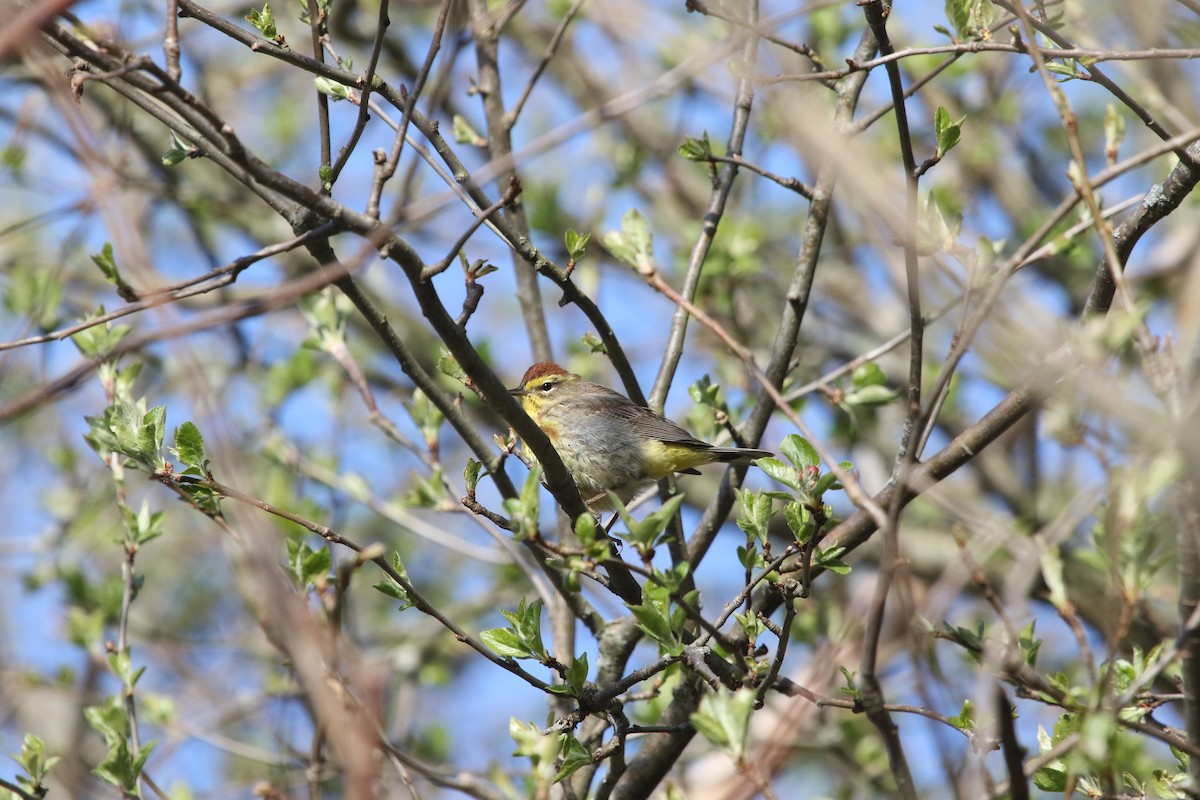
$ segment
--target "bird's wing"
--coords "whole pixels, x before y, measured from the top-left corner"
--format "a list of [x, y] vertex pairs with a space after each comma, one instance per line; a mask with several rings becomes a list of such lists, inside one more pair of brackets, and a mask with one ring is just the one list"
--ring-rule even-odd
[[677, 424], [646, 408], [638, 405], [616, 392], [610, 394], [596, 395], [592, 399], [604, 405], [603, 411], [597, 408], [597, 412], [636, 422], [638, 434], [644, 438], [668, 443], [700, 448], [708, 448], [709, 444], [697, 439]]

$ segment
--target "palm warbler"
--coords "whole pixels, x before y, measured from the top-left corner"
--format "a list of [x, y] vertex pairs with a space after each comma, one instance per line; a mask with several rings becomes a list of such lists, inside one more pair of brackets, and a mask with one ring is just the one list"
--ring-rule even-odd
[[509, 391], [520, 400], [525, 411], [548, 436], [588, 504], [605, 499], [604, 490], [611, 490], [625, 502], [649, 484], [677, 472], [698, 474], [694, 467], [715, 462], [749, 465], [754, 459], [774, 455], [767, 450], [716, 447], [695, 438], [673, 422], [610, 389], [569, 372], [554, 363], [540, 362], [528, 368], [519, 387]]

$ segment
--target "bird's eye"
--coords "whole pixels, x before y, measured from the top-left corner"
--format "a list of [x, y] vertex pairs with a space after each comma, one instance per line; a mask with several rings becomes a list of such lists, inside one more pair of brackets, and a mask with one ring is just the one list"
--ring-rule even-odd
[[544, 382], [539, 388], [542, 392], [547, 392], [551, 390], [554, 384], [551, 382]]

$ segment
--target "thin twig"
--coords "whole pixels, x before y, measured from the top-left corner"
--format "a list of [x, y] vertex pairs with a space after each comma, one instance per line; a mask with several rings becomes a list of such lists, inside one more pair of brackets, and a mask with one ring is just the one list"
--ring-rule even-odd
[[[520, 678], [533, 687], [544, 691], [548, 691], [548, 684], [524, 670], [512, 660], [499, 657], [480, 641], [466, 632], [444, 614], [437, 606], [426, 599], [405, 576], [398, 571], [383, 555], [376, 555], [368, 559], [402, 588], [415, 608], [436, 620], [460, 641], [466, 644], [492, 663]], [[206, 488], [220, 495], [231, 498], [298, 525], [331, 543], [346, 547], [362, 555], [367, 548], [345, 537], [334, 529], [210, 478], [203, 479], [181, 476], [158, 476], [160, 481], [170, 486], [194, 486]]]
[[813, 187], [795, 178], [780, 176], [752, 162], [747, 161], [741, 155], [719, 155], [713, 154], [700, 159], [701, 161], [731, 164], [745, 168], [773, 182], [786, 189], [811, 200], [813, 195]]
[[[813, 433], [810, 427], [795, 411], [763, 370], [757, 365], [754, 355], [744, 346], [735, 340], [723, 326], [701, 309], [680, 295], [655, 271], [643, 270], [641, 274], [647, 283], [685, 310], [721, 339], [724, 343], [745, 365], [750, 375], [758, 384], [772, 404], [791, 421], [812, 444], [830, 472], [834, 473], [855, 505], [875, 515], [881, 523], [886, 518], [882, 507], [876, 505], [862, 488], [853, 474], [844, 469]], [[697, 563], [692, 555], [693, 568]]]
[[331, 166], [330, 183], [335, 184], [342, 171], [356, 148], [369, 119], [369, 107], [370, 95], [374, 88], [379, 59], [382, 51], [385, 35], [390, 24], [389, 15], [389, 0], [380, 0], [376, 26], [371, 52], [358, 101], [359, 110], [354, 127], [346, 142], [339, 151], [336, 162]]
[[[291, 306], [301, 297], [325, 287], [347, 274], [348, 267], [341, 264], [334, 264], [316, 270], [284, 285], [190, 322], [153, 330], [144, 334], [127, 336], [104, 355], [106, 359], [114, 359], [131, 352], [135, 352], [149, 345], [227, 325], [236, 321], [265, 314]], [[0, 407], [0, 424], [42, 407], [49, 400], [75, 388], [86, 377], [98, 368], [99, 361], [89, 360], [81, 363], [56, 378]]]
[[[1164, 141], [1172, 138], [1170, 133], [1159, 123], [1142, 104], [1138, 102], [1113, 81], [1098, 67], [1092, 64], [1079, 77], [1099, 83], [1135, 114], [1152, 131]], [[1008, 0], [993, 0], [996, 4], [1020, 19], [1026, 27], [1039, 33], [1060, 47], [1066, 49], [1074, 49], [1074, 44], [1053, 27], [1029, 15], [1023, 5], [1013, 3]], [[1181, 161], [1188, 164], [1194, 169], [1200, 169], [1200, 162], [1183, 148], [1179, 148], [1174, 151]], [[1040, 48], [1034, 43], [1034, 37], [1030, 36], [1027, 45], [1032, 51], [1041, 53], [1043, 58], [1053, 56]], [[1041, 62], [1035, 54], [1036, 64]]]
[[163, 44], [164, 57], [166, 64], [166, 73], [171, 80], [177, 82], [181, 80], [180, 51], [180, 46], [178, 28], [178, 7], [177, 0], [166, 0], [165, 29]]
[[[832, 697], [822, 696], [787, 678], [782, 678], [777, 680], [772, 688], [781, 694], [791, 697], [802, 697], [820, 708], [830, 707], [862, 712], [861, 701], [847, 697]], [[981, 738], [978, 733], [954, 724], [950, 718], [927, 707], [905, 704], [885, 703], [885, 709], [891, 713], [913, 714], [941, 723], [967, 738], [973, 745], [986, 749], [996, 749], [997, 742]]]
[[[1027, 52], [1023, 45], [981, 40], [945, 45], [910, 48], [861, 62], [847, 59], [847, 68], [834, 70], [767, 76], [756, 76], [756, 82], [765, 85], [794, 82], [827, 82], [835, 80], [857, 71], [868, 71], [877, 67], [899, 62], [904, 59], [929, 55], [950, 54], [956, 57], [968, 54], [988, 52], [1014, 53], [1021, 54]], [[1046, 59], [1082, 60], [1090, 64], [1104, 61], [1187, 60], [1200, 58], [1200, 48], [1154, 48], [1132, 51], [1113, 50], [1109, 51], [1064, 46], [1057, 48], [1047, 48], [1042, 51]]]
[[[265, 247], [247, 255], [239, 257], [225, 265], [200, 276], [169, 287], [139, 292], [140, 296], [147, 298], [46, 334], [0, 343], [0, 352], [26, 346], [65, 339], [96, 326], [145, 310], [213, 291], [235, 282], [242, 271], [251, 265], [269, 257], [293, 250], [311, 241], [329, 236], [336, 231], [336, 224], [328, 223], [289, 240]], [[210, 285], [198, 286], [212, 281]]]
[[[320, 164], [320, 170], [323, 171], [331, 166], [331, 143], [329, 119], [329, 96], [316, 90], [318, 133], [318, 141]], [[326, 31], [324, 15], [318, 11], [317, 0], [305, 0], [309, 23], [313, 59], [319, 62], [325, 61], [322, 41]], [[332, 192], [332, 182], [325, 182], [320, 188], [323, 193]]]
[[581, 10], [586, 0], [574, 0], [572, 4], [567, 10], [551, 38], [543, 55], [534, 69], [519, 98], [505, 116], [505, 125], [510, 131], [516, 124], [522, 110], [532, 93], [533, 89], [558, 50], [567, 29], [571, 23]]
[[[889, 81], [905, 178], [905, 229], [902, 235], [911, 333], [906, 415], [894, 474], [903, 485], [915, 461], [916, 428], [921, 412], [923, 365], [923, 321], [921, 306], [917, 248], [917, 204], [918, 176], [907, 117], [903, 84], [897, 64], [889, 61], [885, 66]], [[897, 500], [889, 505], [886, 523], [881, 527], [884, 551], [876, 580], [875, 591], [864, 634], [860, 668], [861, 695], [866, 713], [883, 740], [900, 798], [917, 800], [913, 780], [897, 727], [886, 709], [877, 671], [878, 650], [887, 602], [896, 572], [900, 567], [899, 520], [903, 505]], [[872, 0], [863, 5], [866, 20], [878, 42], [880, 53], [885, 56], [893, 52], [886, 26], [888, 8], [879, 0]]]
[[426, 267], [422, 272], [422, 280], [428, 280], [445, 271], [456, 258], [467, 242], [481, 226], [490, 220], [495, 213], [511, 204], [520, 195], [521, 189], [520, 184], [514, 179], [499, 199], [486, 208], [478, 211], [475, 218], [454, 243], [445, 257], [439, 261]]
[[[512, 186], [518, 179], [517, 164], [513, 157], [512, 124], [504, 106], [499, 43], [500, 30], [505, 23], [505, 9], [494, 13], [486, 0], [465, 0], [472, 17], [472, 32], [478, 72], [478, 95], [482, 103], [487, 131], [486, 149], [493, 162], [502, 164], [495, 177], [500, 186]], [[553, 350], [537, 272], [522, 265], [533, 265], [518, 249], [512, 256], [516, 281], [516, 298], [534, 362], [553, 360]], [[526, 241], [531, 237], [528, 219], [520, 202], [514, 202], [502, 216], [515, 241]], [[515, 14], [517, 8], [511, 8], [508, 13]], [[481, 207], [489, 204], [480, 202]]]
[[489, 783], [485, 783], [482, 778], [462, 769], [441, 769], [400, 748], [391, 742], [382, 727], [377, 723], [377, 740], [379, 745], [389, 756], [405, 767], [413, 770], [434, 785], [442, 788], [454, 790], [479, 800], [508, 800], [509, 795]]
[[[679, 296], [689, 304], [694, 299], [706, 259], [710, 251], [738, 172], [738, 162], [728, 161], [717, 175], [704, 212], [701, 229], [691, 249]], [[672, 320], [664, 354], [649, 397], [649, 408], [661, 411], [682, 355], [689, 317], [688, 305], [678, 302]], [[738, 81], [730, 130], [726, 150], [731, 158], [741, 158], [754, 97], [753, 83], [744, 77]], [[757, 61], [758, 36], [749, 35], [743, 47], [742, 58], [746, 64], [753, 64]], [[758, 2], [747, 3], [747, 25], [756, 26], [758, 22]]]
[[44, 800], [44, 794], [34, 794], [27, 791], [19, 785], [0, 778], [0, 787], [12, 792], [24, 800]]
[[[809, 45], [790, 42], [774, 35], [771, 31], [776, 29], [789, 18], [799, 15], [795, 11], [777, 15], [761, 23], [756, 20], [753, 24], [745, 20], [696, 0], [686, 0], [686, 7], [689, 12], [696, 12], [716, 18], [749, 32], [761, 39], [803, 56], [819, 67], [824, 67], [823, 62]], [[811, 13], [826, 7], [837, 5], [840, 0], [824, 0], [826, 1], [804, 4], [803, 13]]]
[[995, 689], [995, 712], [1000, 733], [999, 737], [1005, 765], [1009, 778], [1009, 790], [1012, 800], [1026, 800], [1030, 797], [1028, 783], [1022, 769], [1025, 752], [1017, 740], [1015, 728], [1015, 713], [1003, 688], [998, 684]]
[[[827, 159], [818, 170], [814, 191], [792, 277], [781, 304], [779, 327], [773, 340], [768, 363], [762, 373], [766, 380], [761, 385], [765, 388], [782, 386], [799, 343], [799, 330], [804, 318], [820, 255], [822, 243], [831, 218], [832, 201], [840, 167], [835, 159]], [[706, 509], [689, 542], [689, 561], [693, 564], [699, 563], [713, 543], [735, 500], [731, 482], [723, 481], [717, 496]], [[835, 89], [834, 125], [837, 130], [847, 132], [852, 128], [854, 115], [866, 78], [866, 73], [859, 73], [842, 80]], [[779, 405], [775, 397], [760, 397], [744, 424], [744, 431], [753, 437], [759, 437]], [[864, 59], [874, 54], [877, 44], [868, 28], [862, 32], [854, 56]]]

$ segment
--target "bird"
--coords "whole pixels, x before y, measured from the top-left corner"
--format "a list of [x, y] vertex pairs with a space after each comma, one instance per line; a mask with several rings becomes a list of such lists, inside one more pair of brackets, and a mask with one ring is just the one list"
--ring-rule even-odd
[[[586, 502], [594, 508], [606, 505], [607, 491], [615, 493], [624, 504], [644, 487], [674, 473], [699, 474], [695, 467], [717, 462], [749, 466], [755, 459], [773, 456], [772, 452], [760, 449], [714, 446], [696, 438], [672, 421], [609, 388], [581, 377], [552, 362], [537, 362], [527, 369], [518, 387], [509, 390], [552, 443]], [[526, 443], [524, 452], [534, 458]]]

